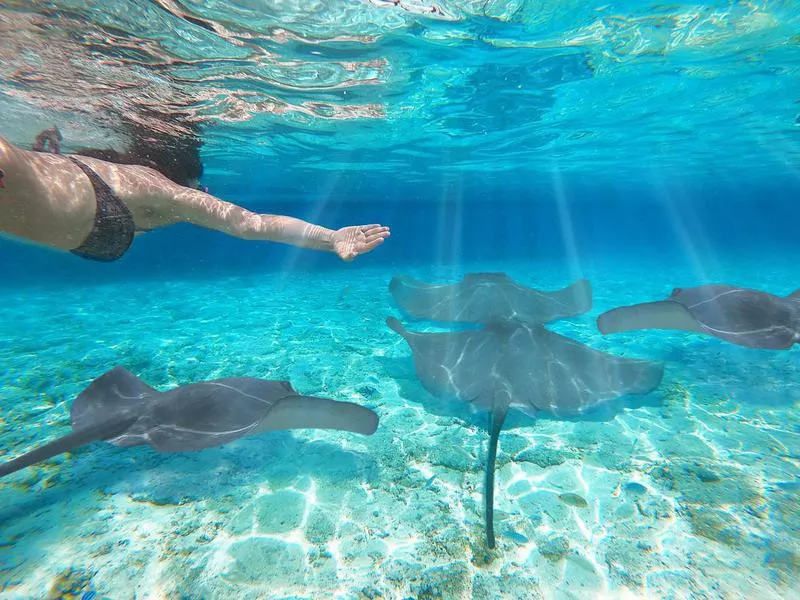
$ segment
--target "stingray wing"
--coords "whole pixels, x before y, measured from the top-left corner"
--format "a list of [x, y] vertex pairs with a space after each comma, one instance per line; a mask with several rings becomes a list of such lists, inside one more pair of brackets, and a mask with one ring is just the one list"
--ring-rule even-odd
[[717, 285], [711, 285], [681, 290], [671, 298], [686, 308], [705, 332], [732, 343], [754, 348], [783, 349], [791, 347], [797, 340], [795, 309], [791, 300], [756, 290]]
[[122, 367], [116, 367], [94, 380], [74, 401], [71, 408], [72, 433], [38, 447], [27, 453], [0, 465], [0, 477], [4, 476], [52, 457], [75, 449], [95, 441], [110, 440], [123, 433], [137, 421], [138, 416], [150, 400], [159, 393]]
[[455, 397], [470, 401], [485, 396], [490, 383], [486, 375], [491, 372], [492, 365], [500, 353], [497, 338], [484, 330], [426, 333], [411, 332], [405, 329], [397, 319], [390, 317], [387, 321], [388, 326], [403, 337], [411, 349], [418, 377], [423, 386], [433, 395], [439, 397]]
[[502, 376], [508, 384], [515, 407], [529, 403], [537, 410], [560, 416], [580, 415], [607, 401], [630, 394], [647, 394], [660, 384], [663, 374], [663, 366], [657, 363], [620, 357], [598, 351], [583, 344], [540, 327], [520, 325], [506, 332], [505, 355], [502, 362]]
[[249, 434], [278, 429], [316, 428], [340, 429], [366, 434], [373, 433], [377, 425], [377, 415], [372, 411], [354, 404], [298, 395], [288, 382], [263, 380], [252, 378], [231, 378], [185, 385], [161, 395], [126, 433], [114, 442], [123, 445], [147, 443], [160, 452], [190, 451], [219, 446]]
[[657, 329], [689, 331], [708, 334], [732, 343], [754, 348], [783, 349], [791, 347], [798, 339], [798, 326], [797, 311], [790, 298], [783, 298], [759, 291], [717, 284], [675, 289], [668, 300], [640, 304], [614, 309], [600, 315], [597, 320], [598, 329], [604, 334], [643, 329]]
[[416, 318], [450, 322], [494, 323], [515, 320], [530, 323], [543, 323], [580, 314], [591, 309], [591, 287], [588, 281], [580, 280], [564, 289], [548, 292], [522, 286], [503, 273], [473, 273], [465, 276], [460, 283], [452, 284], [430, 284], [402, 275], [393, 278], [390, 284], [390, 291], [397, 304], [407, 313]]
[[402, 275], [394, 277], [390, 283], [389, 289], [396, 303], [408, 314], [416, 318], [450, 322], [483, 322], [497, 320], [511, 311], [508, 298], [504, 291], [514, 283], [503, 274], [485, 275], [475, 274], [464, 278], [461, 282], [453, 284], [431, 284]]
[[74, 401], [70, 410], [72, 427], [75, 431], [103, 423], [116, 414], [126, 413], [134, 414], [141, 411], [146, 403], [158, 396], [159, 392], [121, 366], [118, 366], [94, 380]]
[[335, 429], [371, 435], [377, 427], [378, 417], [373, 411], [355, 404], [299, 395], [288, 382], [263, 380], [251, 378], [233, 378], [185, 385], [164, 393], [158, 392], [121, 367], [117, 367], [95, 380], [74, 402], [71, 410], [74, 432], [0, 465], [0, 478], [51, 457], [95, 441], [106, 440], [121, 446], [150, 445], [159, 452], [191, 451], [220, 445], [248, 434], [267, 430], [309, 428]]

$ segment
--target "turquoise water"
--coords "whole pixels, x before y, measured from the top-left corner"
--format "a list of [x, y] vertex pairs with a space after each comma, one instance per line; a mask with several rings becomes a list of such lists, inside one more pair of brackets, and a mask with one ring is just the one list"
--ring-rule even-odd
[[[13, 1], [0, 6], [0, 135], [25, 148], [42, 128], [59, 124], [66, 152], [82, 146], [126, 145], [125, 118], [179, 136], [191, 122], [200, 128], [205, 183], [215, 195], [257, 211], [294, 215], [330, 227], [376, 222], [392, 226], [392, 237], [374, 252], [347, 265], [326, 254], [243, 241], [184, 225], [144, 235], [118, 263], [99, 264], [0, 238], [0, 461], [69, 433], [69, 405], [91, 381], [119, 364], [161, 391], [194, 381], [241, 376], [289, 380], [300, 393], [358, 403], [376, 411], [381, 423], [373, 436], [313, 430], [265, 433], [201, 452], [170, 454], [96, 443], [0, 479], [0, 598], [528, 599], [647, 598], [704, 599], [782, 599], [794, 597], [800, 575], [800, 369], [797, 351], [754, 350], [691, 333], [651, 331], [602, 336], [594, 319], [613, 307], [665, 298], [675, 288], [721, 282], [785, 295], [798, 289], [800, 13], [796, 2], [713, 2], [445, 1], [205, 2], [59, 0], [45, 4]], [[599, 413], [563, 420], [510, 413], [499, 443], [495, 505], [496, 550], [486, 548], [482, 493], [487, 437], [485, 413], [471, 413], [463, 402], [435, 398], [420, 385], [408, 345], [384, 324], [389, 315], [408, 322], [388, 293], [389, 280], [401, 272], [430, 282], [453, 282], [470, 272], [504, 272], [531, 288], [556, 289], [586, 276], [595, 290], [589, 313], [547, 326], [603, 352], [664, 363], [664, 380], [650, 395], [622, 398]]]
[[[666, 361], [665, 380], [654, 394], [614, 416], [568, 421], [511, 417], [499, 445], [497, 506], [498, 549], [490, 553], [485, 549], [481, 491], [486, 438], [484, 416], [433, 398], [417, 383], [408, 347], [383, 324], [386, 316], [400, 313], [391, 305], [385, 268], [317, 275], [312, 289], [305, 274], [235, 276], [203, 282], [158, 282], [59, 287], [43, 285], [5, 292], [7, 318], [2, 322], [3, 447], [15, 454], [67, 431], [69, 402], [91, 379], [112, 365], [123, 364], [160, 390], [190, 381], [236, 374], [291, 380], [300, 392], [359, 402], [377, 411], [382, 423], [373, 437], [324, 432], [267, 433], [199, 453], [161, 456], [149, 449], [94, 445], [20, 473], [1, 486], [4, 598], [42, 598], [64, 571], [105, 597], [281, 598], [360, 597], [530, 598], [639, 597], [785, 597], [797, 576], [797, 512], [798, 368], [795, 353], [749, 350], [689, 334], [655, 332], [604, 338], [595, 333], [594, 316], [618, 303], [632, 303], [664, 293], [664, 284], [650, 277], [654, 264], [612, 262], [585, 270], [595, 287], [595, 305], [590, 313], [555, 328], [604, 351]], [[560, 263], [469, 264], [469, 270], [503, 270], [524, 283], [550, 288], [568, 283]], [[743, 283], [784, 293], [794, 265], [783, 262]], [[458, 270], [428, 267], [409, 270], [409, 274], [438, 281], [459, 278]], [[743, 264], [721, 265], [718, 278], [736, 277]], [[693, 277], [690, 270], [664, 263], [679, 281]], [[558, 498], [574, 492], [586, 502], [575, 506]]]

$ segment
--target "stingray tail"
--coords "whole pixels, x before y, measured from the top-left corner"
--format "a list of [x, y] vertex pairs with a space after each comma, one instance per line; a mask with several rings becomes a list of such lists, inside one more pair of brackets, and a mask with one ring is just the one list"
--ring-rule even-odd
[[33, 450], [19, 457], [0, 465], [0, 478], [42, 461], [85, 445], [95, 441], [108, 440], [121, 434], [132, 425], [136, 418], [129, 416], [122, 416], [114, 420], [101, 423], [74, 432]]
[[485, 513], [487, 544], [490, 549], [495, 548], [495, 542], [493, 516], [494, 486], [494, 477], [498, 440], [503, 423], [508, 410], [504, 407], [502, 408], [494, 408], [489, 415], [489, 431], [490, 435], [485, 475], [484, 479]]

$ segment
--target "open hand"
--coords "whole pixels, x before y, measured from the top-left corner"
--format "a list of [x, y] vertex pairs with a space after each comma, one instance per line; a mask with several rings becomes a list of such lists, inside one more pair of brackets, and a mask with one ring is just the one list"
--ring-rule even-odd
[[333, 244], [334, 250], [341, 259], [345, 261], [350, 261], [359, 255], [367, 253], [371, 251], [383, 242], [390, 234], [389, 228], [378, 224], [373, 224], [369, 225], [351, 226], [339, 229], [333, 235]]

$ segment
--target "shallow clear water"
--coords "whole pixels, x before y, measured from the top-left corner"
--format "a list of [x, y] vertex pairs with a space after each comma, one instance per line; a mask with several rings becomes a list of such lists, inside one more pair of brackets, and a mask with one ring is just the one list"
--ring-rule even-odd
[[[489, 554], [485, 548], [481, 493], [486, 436], [483, 417], [457, 404], [434, 399], [417, 383], [408, 347], [383, 324], [386, 316], [399, 313], [389, 303], [387, 270], [373, 269], [319, 275], [310, 289], [307, 275], [256, 275], [199, 282], [122, 283], [87, 287], [29, 287], [6, 293], [7, 312], [2, 327], [4, 450], [15, 454], [66, 432], [70, 399], [109, 365], [122, 364], [162, 390], [187, 381], [237, 374], [291, 380], [301, 392], [362, 403], [378, 412], [382, 425], [373, 437], [321, 432], [269, 433], [196, 454], [160, 455], [148, 449], [95, 445], [20, 473], [1, 487], [5, 598], [43, 597], [62, 571], [106, 597], [343, 597], [529, 598], [620, 597], [624, 592], [645, 597], [785, 597], [797, 576], [797, 470], [800, 421], [796, 404], [800, 382], [795, 353], [748, 350], [690, 334], [650, 333], [601, 338], [595, 331], [593, 317], [618, 303], [632, 303], [663, 293], [663, 283], [651, 277], [653, 265], [642, 262], [601, 264], [584, 273], [595, 282], [595, 305], [590, 313], [554, 328], [604, 351], [666, 361], [665, 382], [636, 407], [587, 419], [563, 421], [512, 416], [500, 442], [497, 502], [498, 550]], [[527, 262], [463, 265], [465, 271], [504, 270], [522, 282], [552, 288], [568, 282], [558, 264]], [[785, 262], [744, 282], [782, 292], [795, 269]], [[409, 274], [447, 281], [461, 274], [453, 269], [415, 268]], [[741, 272], [739, 263], [715, 272], [721, 280]], [[566, 492], [582, 497], [576, 506], [558, 497]], [[679, 281], [692, 275], [678, 266], [673, 272]]]
[[[169, 454], [97, 443], [0, 479], [0, 598], [398, 598], [692, 598], [791, 598], [800, 577], [800, 367], [797, 351], [754, 350], [691, 333], [652, 331], [602, 336], [594, 319], [609, 308], [664, 298], [674, 288], [722, 282], [787, 295], [800, 287], [798, 260], [800, 12], [796, 2], [700, 2], [456, 1], [204, 2], [63, 0], [48, 3], [4, 2], [0, 10], [0, 135], [25, 148], [41, 128], [59, 124], [66, 152], [82, 146], [127, 143], [121, 117], [138, 119], [154, 130], [179, 134], [187, 122], [201, 126], [206, 183], [217, 196], [261, 212], [295, 215], [330, 227], [381, 221], [394, 235], [376, 251], [346, 266], [330, 255], [238, 240], [184, 225], [142, 236], [117, 264], [97, 264], [0, 238], [0, 461], [69, 433], [70, 403], [89, 381], [121, 364], [161, 391], [193, 381], [236, 376], [287, 379], [302, 393], [358, 403], [377, 411], [381, 425], [372, 437], [320, 431], [269, 432], [196, 453]], [[408, 321], [392, 301], [387, 284], [398, 273], [449, 283], [470, 272], [505, 272], [527, 286], [553, 290], [585, 276], [594, 288], [591, 312], [547, 326], [601, 351], [664, 363], [663, 383], [648, 396], [623, 398], [583, 418], [561, 420], [510, 414], [500, 440], [497, 469], [496, 550], [486, 549], [482, 494], [487, 415], [430, 395], [419, 382], [408, 345], [384, 324], [390, 314]]]

